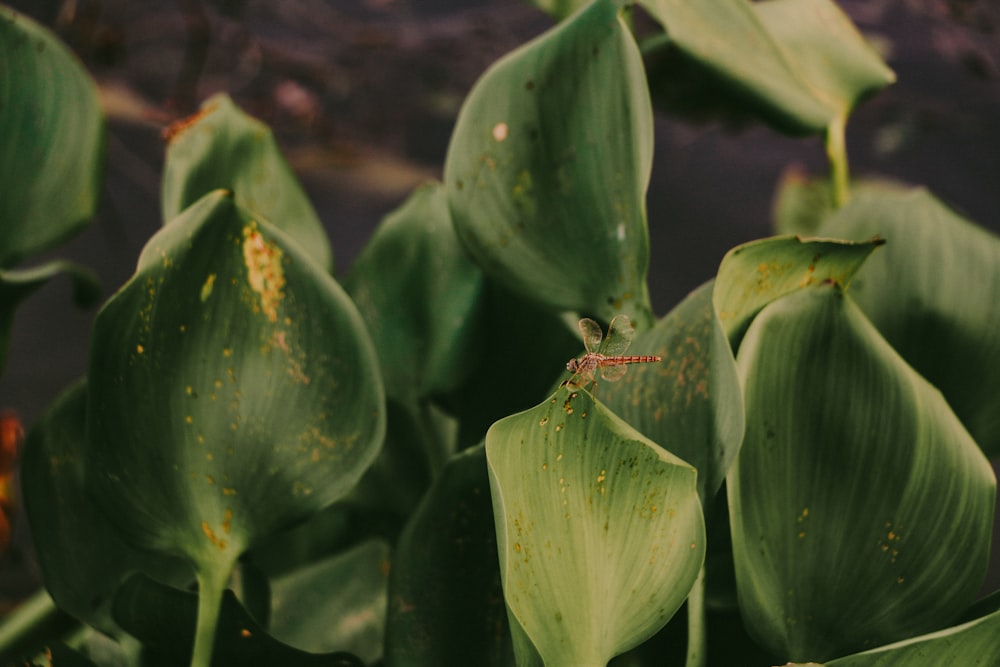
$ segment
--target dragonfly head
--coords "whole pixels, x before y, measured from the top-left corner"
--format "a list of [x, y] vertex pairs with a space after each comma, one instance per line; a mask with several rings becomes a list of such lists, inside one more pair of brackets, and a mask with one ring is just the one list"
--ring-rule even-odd
[[566, 365], [566, 369], [571, 372], [576, 372], [579, 368], [579, 360], [575, 358], [568, 360]]

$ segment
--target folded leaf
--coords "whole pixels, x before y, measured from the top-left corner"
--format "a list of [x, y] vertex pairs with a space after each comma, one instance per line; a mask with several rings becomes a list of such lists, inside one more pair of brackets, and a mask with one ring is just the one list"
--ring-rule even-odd
[[781, 130], [795, 134], [824, 132], [836, 121], [843, 122], [858, 101], [894, 81], [896, 77], [874, 50], [870, 48], [844, 13], [831, 0], [772, 0], [754, 3], [747, 0], [708, 0], [693, 3], [682, 0], [643, 0], [643, 4], [667, 31], [670, 46], [680, 49], [688, 59], [717, 77], [720, 86], [736, 92], [766, 121]]
[[501, 586], [485, 452], [480, 446], [453, 457], [417, 509], [400, 537], [392, 568], [386, 640], [386, 664], [392, 667], [437, 667], [441, 665], [475, 665], [479, 667], [505, 667], [510, 664], [511, 646]]
[[237, 204], [281, 228], [299, 244], [302, 250], [329, 272], [333, 266], [332, 250], [324, 228], [301, 185], [284, 158], [270, 128], [240, 110], [227, 94], [218, 94], [205, 101], [195, 115], [177, 122], [167, 130], [168, 143], [162, 188], [162, 211], [164, 223], [170, 222], [185, 209], [213, 190], [225, 189], [234, 191]]
[[582, 311], [606, 321], [624, 310], [643, 328], [652, 320], [646, 281], [648, 254], [645, 199], [652, 159], [652, 115], [640, 53], [629, 31], [618, 16], [617, 2], [599, 0], [497, 63], [477, 82], [460, 112], [448, 152], [444, 173], [454, 224], [465, 247], [493, 280], [552, 309]]
[[996, 483], [991, 466], [940, 394], [899, 357], [838, 286], [824, 285], [794, 293], [767, 306], [750, 325], [738, 355], [746, 405], [747, 427], [744, 444], [727, 480], [739, 601], [750, 631], [769, 649], [787, 659], [820, 661], [932, 630], [954, 617], [974, 600], [987, 569]]
[[617, 382], [600, 382], [598, 395], [608, 407], [649, 438], [696, 467], [702, 504], [707, 507], [721, 485], [729, 466], [737, 454], [743, 436], [743, 411], [741, 390], [734, 359], [727, 340], [716, 320], [712, 302], [713, 282], [701, 286], [650, 329], [636, 335], [627, 354], [656, 354], [664, 361], [631, 365], [623, 378]]
[[920, 373], [943, 392], [951, 407], [989, 457], [1000, 453], [1000, 322], [1000, 237], [960, 216], [923, 188], [909, 190], [859, 193], [850, 203], [820, 226], [821, 234], [848, 239], [870, 238], [877, 235], [887, 240], [886, 249], [859, 271], [851, 293], [858, 304], [892, 346]]
[[10, 268], [23, 259], [53, 247], [80, 230], [94, 215], [103, 178], [105, 126], [96, 87], [76, 57], [47, 29], [9, 8], [0, 6], [0, 62], [3, 68], [0, 105], [0, 195], [0, 269]]
[[537, 653], [547, 667], [605, 665], [612, 657], [648, 639], [666, 623], [687, 596], [701, 567], [705, 548], [705, 530], [694, 469], [647, 439], [584, 391], [563, 387], [539, 406], [496, 422], [487, 434], [486, 445], [504, 593], [519, 654]]
[[114, 593], [121, 581], [132, 571], [143, 570], [160, 580], [183, 586], [193, 581], [193, 572], [184, 561], [136, 549], [124, 541], [112, 522], [90, 499], [85, 484], [84, 470], [85, 456], [86, 382], [79, 382], [59, 398], [32, 428], [27, 438], [21, 470], [21, 480], [27, 514], [47, 589], [58, 606], [78, 619], [109, 634], [121, 633], [111, 619], [110, 606]]
[[440, 184], [428, 184], [418, 190], [397, 210], [385, 218], [353, 265], [345, 284], [373, 336], [388, 394], [400, 400], [409, 401], [453, 390], [467, 378], [480, 354], [483, 331], [482, 313], [485, 287], [483, 274], [465, 253], [455, 234], [448, 209], [446, 192]]

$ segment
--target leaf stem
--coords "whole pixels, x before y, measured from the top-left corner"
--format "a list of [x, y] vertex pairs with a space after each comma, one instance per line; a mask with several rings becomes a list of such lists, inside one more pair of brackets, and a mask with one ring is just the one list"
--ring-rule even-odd
[[76, 627], [78, 623], [60, 610], [45, 589], [40, 589], [6, 616], [0, 624], [0, 662], [13, 658], [15, 654], [28, 648], [32, 645], [41, 645], [55, 634], [60, 634]]
[[203, 571], [199, 571], [197, 575], [198, 587], [198, 608], [196, 632], [191, 667], [210, 667], [223, 594], [231, 573], [233, 565], [229, 564], [223, 567], [213, 568]]
[[704, 604], [705, 590], [705, 567], [703, 562], [696, 580], [687, 600], [688, 620], [688, 643], [685, 667], [705, 667], [707, 654], [707, 641], [705, 625], [705, 608]]
[[833, 202], [834, 208], [838, 209], [848, 202], [850, 195], [850, 181], [845, 137], [846, 123], [846, 115], [835, 117], [827, 128], [825, 135], [825, 143], [826, 151], [830, 165]]

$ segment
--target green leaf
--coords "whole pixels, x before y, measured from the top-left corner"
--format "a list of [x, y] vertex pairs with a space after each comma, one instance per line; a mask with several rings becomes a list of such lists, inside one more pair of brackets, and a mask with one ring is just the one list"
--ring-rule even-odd
[[540, 306], [487, 280], [483, 348], [485, 353], [475, 362], [474, 369], [466, 383], [450, 394], [438, 398], [440, 404], [460, 420], [459, 449], [481, 442], [488, 428], [499, 419], [532, 406], [549, 394], [569, 359], [578, 354], [580, 346], [579, 335], [569, 328], [565, 320]]
[[561, 21], [574, 13], [584, 6], [589, 4], [591, 0], [528, 0], [528, 4], [532, 5], [540, 9], [556, 19]]
[[783, 296], [814, 285], [830, 282], [847, 287], [862, 264], [883, 241], [875, 239], [856, 243], [838, 241], [801, 239], [797, 237], [774, 237], [747, 243], [730, 250], [724, 258], [718, 271], [713, 294], [713, 301], [722, 326], [734, 350], [738, 348], [739, 342], [754, 316], [766, 305]]
[[[197, 595], [168, 587], [138, 573], [125, 582], [114, 601], [114, 614], [118, 623], [141, 641], [153, 653], [170, 659], [170, 664], [185, 664], [190, 660], [192, 651], [192, 635], [198, 603]], [[216, 654], [212, 662], [213, 667], [273, 667], [277, 665], [301, 665], [305, 667], [363, 667], [363, 663], [353, 655], [343, 652], [320, 654], [307, 653], [282, 644], [258, 625], [240, 604], [230, 590], [224, 596], [216, 640]]]
[[88, 307], [97, 303], [100, 298], [100, 286], [97, 276], [90, 270], [75, 263], [66, 261], [53, 261], [43, 265], [26, 269], [0, 270], [0, 374], [5, 367], [10, 335], [17, 306], [24, 300], [54, 277], [61, 274], [66, 274], [72, 282], [75, 302], [82, 307]]
[[60, 397], [38, 421], [27, 437], [21, 469], [21, 481], [26, 510], [47, 589], [60, 608], [80, 620], [109, 633], [119, 632], [110, 617], [110, 605], [115, 589], [130, 571], [142, 569], [161, 580], [181, 585], [193, 581], [193, 572], [183, 561], [136, 550], [124, 541], [112, 522], [91, 502], [85, 483], [84, 471], [85, 455], [86, 382], [79, 382]]
[[0, 159], [0, 268], [11, 267], [23, 259], [53, 247], [79, 231], [94, 215], [103, 176], [105, 128], [96, 87], [74, 55], [49, 31], [28, 18], [7, 7], [0, 7], [0, 110], [0, 144], [4, 147]]
[[[800, 166], [792, 165], [781, 174], [774, 200], [774, 228], [778, 234], [795, 234], [813, 236], [820, 234], [821, 224], [836, 211], [831, 184], [828, 179], [810, 179]], [[851, 190], [853, 197], [866, 196], [877, 193], [902, 191], [905, 187], [897, 182], [888, 179], [874, 178], [853, 181]]]
[[389, 562], [389, 545], [382, 540], [371, 540], [360, 544], [344, 553], [337, 554], [274, 580], [272, 586], [272, 611], [269, 631], [274, 638], [290, 646], [314, 653], [346, 650], [357, 656], [366, 664], [373, 664], [381, 659], [385, 632]]
[[838, 286], [819, 286], [784, 297], [765, 308], [749, 328], [738, 355], [746, 402], [747, 430], [743, 447], [728, 480], [733, 547], [741, 609], [751, 631], [761, 642], [788, 660], [822, 660], [936, 629], [973, 602], [988, 565], [996, 482], [990, 465], [937, 390], [906, 365]]
[[795, 134], [825, 133], [835, 122], [844, 122], [851, 110], [860, 100], [894, 81], [894, 74], [864, 40], [838, 6], [829, 0], [772, 0], [756, 3], [745, 0], [715, 0], [693, 3], [682, 0], [643, 0], [643, 4], [668, 32], [670, 46], [678, 49], [690, 60], [717, 78], [719, 84], [737, 93], [767, 122], [783, 131]]
[[662, 357], [663, 362], [632, 365], [620, 382], [600, 382], [599, 395], [607, 406], [650, 439], [692, 464], [698, 471], [699, 492], [703, 505], [707, 507], [724, 480], [726, 472], [738, 451], [743, 436], [743, 411], [741, 390], [734, 360], [727, 340], [715, 318], [712, 301], [713, 283], [709, 282], [697, 289], [652, 328], [635, 336], [627, 354], [654, 354]]
[[619, 18], [615, 2], [600, 0], [497, 63], [477, 82], [460, 112], [447, 156], [444, 174], [454, 223], [463, 244], [491, 278], [523, 296], [543, 303], [548, 309], [582, 311], [608, 322], [616, 312], [628, 312], [642, 329], [652, 321], [646, 282], [648, 255], [645, 198], [652, 161], [652, 116], [641, 58], [629, 30]]
[[614, 656], [646, 640], [665, 624], [685, 599], [696, 578], [705, 553], [705, 526], [697, 491], [697, 471], [640, 434], [586, 392], [561, 388], [539, 406], [496, 422], [487, 434], [486, 445], [504, 591], [518, 650], [524, 653], [526, 639], [548, 667], [604, 665]]
[[[377, 454], [385, 429], [384, 397], [375, 355], [359, 314], [337, 283], [278, 229], [238, 208], [229, 192], [217, 191], [205, 196], [152, 238], [141, 255], [136, 275], [104, 306], [95, 324], [90, 360], [88, 403], [88, 472], [98, 499], [134, 545], [184, 556], [194, 564], [205, 600], [220, 594], [236, 559], [249, 545], [305, 518], [347, 494]], [[200, 645], [195, 664], [206, 664], [208, 651]], [[199, 636], [210, 640], [210, 616]], [[218, 608], [205, 601], [206, 615]]]
[[964, 667], [990, 667], [1000, 663], [1000, 643], [996, 642], [1000, 630], [1000, 611], [954, 627], [857, 654], [836, 659], [826, 663], [826, 667], [924, 667], [932, 665], [960, 665]]
[[861, 193], [820, 228], [822, 234], [851, 239], [880, 236], [888, 240], [884, 251], [859, 272], [851, 292], [858, 304], [893, 347], [930, 382], [942, 391], [956, 414], [989, 457], [1000, 454], [1000, 339], [1000, 308], [1000, 237], [960, 216], [923, 188], [909, 190]]
[[478, 358], [482, 351], [484, 283], [483, 273], [466, 255], [455, 234], [448, 209], [446, 192], [440, 184], [434, 183], [420, 188], [395, 212], [386, 217], [354, 264], [345, 284], [373, 336], [388, 394], [405, 402], [453, 390], [468, 377], [473, 367], [469, 360]]
[[241, 111], [226, 94], [218, 94], [205, 101], [198, 113], [175, 124], [168, 131], [168, 146], [162, 186], [162, 209], [164, 224], [170, 221], [213, 189], [226, 189], [234, 191], [237, 204], [280, 228], [297, 242], [302, 250], [329, 272], [333, 268], [333, 257], [329, 241], [321, 222], [301, 185], [282, 155], [270, 128]]
[[511, 648], [502, 593], [484, 447], [475, 447], [452, 458], [414, 514], [400, 537], [392, 567], [386, 641], [386, 664], [390, 666], [435, 667], [442, 665], [475, 665], [479, 667], [504, 667], [511, 664]]

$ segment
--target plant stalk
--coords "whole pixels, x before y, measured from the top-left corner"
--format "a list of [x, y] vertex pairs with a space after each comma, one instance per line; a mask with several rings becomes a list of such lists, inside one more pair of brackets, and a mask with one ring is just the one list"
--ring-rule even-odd
[[846, 128], [846, 115], [836, 117], [827, 128], [825, 136], [825, 144], [827, 156], [830, 164], [833, 204], [835, 209], [839, 209], [847, 202], [850, 197], [849, 169], [847, 156], [845, 132]]
[[24, 601], [4, 618], [0, 626], [0, 663], [6, 664], [22, 653], [43, 645], [53, 637], [75, 630], [80, 625], [77, 621], [58, 608], [44, 587]]
[[707, 656], [707, 640], [705, 622], [705, 567], [703, 563], [687, 600], [688, 620], [688, 634], [686, 667], [705, 667]]
[[196, 630], [191, 667], [210, 667], [223, 594], [232, 570], [232, 563], [224, 567], [210, 569], [206, 571], [199, 571], [197, 575], [198, 587], [198, 609]]

